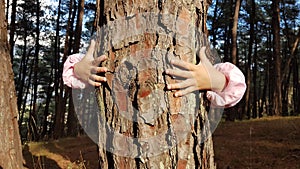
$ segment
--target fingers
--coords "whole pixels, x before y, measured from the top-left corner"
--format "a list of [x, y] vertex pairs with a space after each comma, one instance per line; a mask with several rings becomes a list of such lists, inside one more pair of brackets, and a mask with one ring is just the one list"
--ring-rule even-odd
[[97, 66], [91, 68], [91, 73], [93, 74], [102, 73], [106, 73], [108, 69], [105, 67], [95, 67]]
[[107, 68], [105, 67], [95, 67], [97, 66], [93, 67], [92, 66], [91, 73], [88, 80], [89, 84], [93, 85], [94, 86], [100, 86], [101, 84], [102, 83], [107, 81], [106, 77], [104, 76], [98, 75], [98, 73], [103, 73], [107, 72]]
[[174, 96], [176, 97], [180, 97], [193, 92], [197, 90], [196, 87], [192, 86], [191, 86], [189, 87], [188, 87], [182, 90], [176, 91], [178, 92], [175, 92]]
[[[106, 80], [105, 76], [98, 75], [99, 73], [103, 73], [107, 72], [108, 69], [105, 67], [99, 67], [100, 63], [106, 60], [107, 58], [107, 56], [103, 55], [99, 57], [98, 57], [93, 60], [91, 64], [92, 64], [90, 69], [90, 73], [88, 81], [89, 84], [93, 86], [100, 86], [101, 84], [102, 83], [107, 81], [107, 78]], [[94, 42], [91, 42], [91, 46], [93, 49], [92, 43]]]
[[182, 81], [178, 83], [172, 84], [168, 84], [167, 87], [168, 90], [174, 90], [179, 89], [179, 90], [175, 92], [174, 96], [176, 97], [180, 97], [192, 92], [196, 90], [197, 90], [196, 86], [195, 82], [196, 83], [193, 79], [188, 79], [183, 81]]
[[107, 81], [106, 77], [97, 75], [95, 74], [93, 74], [89, 76], [88, 83], [93, 86], [100, 86], [102, 82], [106, 82]]
[[103, 55], [101, 56], [96, 58], [91, 62], [93, 66], [99, 66], [101, 62], [105, 61], [107, 58], [107, 56]]
[[88, 82], [90, 85], [97, 87], [101, 86], [101, 83], [100, 82], [96, 82], [92, 80], [89, 79]]
[[92, 74], [89, 78], [91, 80], [99, 82], [106, 82], [107, 81], [106, 77], [97, 75], [96, 74]]
[[168, 69], [164, 72], [168, 75], [181, 78], [182, 78], [186, 79], [178, 83], [170, 84], [167, 85], [167, 89], [170, 90], [175, 90], [180, 89], [173, 95], [176, 97], [180, 97], [187, 94], [192, 92], [196, 90], [196, 83], [195, 78], [193, 72], [194, 69], [195, 71], [196, 65], [194, 65], [194, 64], [180, 60], [173, 60], [172, 59], [171, 64], [175, 66], [183, 69]]
[[170, 84], [167, 85], [167, 89], [172, 90], [177, 89], [181, 89], [189, 87], [195, 85], [195, 81], [192, 79], [187, 79], [185, 80], [184, 80], [178, 83]]
[[165, 72], [166, 74], [174, 77], [177, 76], [175, 77], [187, 78], [191, 77], [191, 73], [189, 71], [172, 69], [167, 69]]
[[172, 65], [174, 65], [178, 67], [180, 67], [187, 70], [193, 70], [193, 69], [195, 65], [185, 61], [181, 60], [172, 60], [170, 61]]

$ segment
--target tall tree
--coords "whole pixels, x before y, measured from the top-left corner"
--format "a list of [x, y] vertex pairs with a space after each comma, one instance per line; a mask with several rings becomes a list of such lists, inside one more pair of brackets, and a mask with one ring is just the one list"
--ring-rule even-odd
[[280, 0], [272, 0], [272, 21], [273, 41], [273, 47], [274, 67], [274, 75], [275, 79], [273, 97], [273, 111], [274, 115], [281, 115], [282, 111], [282, 92], [281, 85], [282, 87], [281, 76], [281, 54], [280, 35], [280, 8], [279, 6]]
[[294, 114], [291, 115], [298, 115], [300, 110], [300, 105], [298, 104], [300, 99], [299, 97], [300, 95], [300, 90], [299, 73], [299, 65], [298, 67], [299, 60], [295, 56], [297, 52], [296, 51], [298, 44], [299, 46], [300, 36], [300, 28], [298, 28], [298, 33], [294, 43], [293, 43], [291, 51], [291, 58], [294, 60], [292, 65], [293, 69], [293, 96], [294, 106], [293, 104], [294, 110]]
[[83, 23], [84, 9], [85, 0], [79, 0], [78, 5], [78, 12], [76, 25], [75, 36], [73, 52], [76, 53], [78, 53], [80, 48], [81, 41], [82, 27]]
[[251, 114], [249, 109], [251, 100], [250, 98], [251, 82], [251, 68], [252, 62], [251, 60], [253, 52], [253, 47], [255, 35], [254, 33], [255, 19], [255, 0], [251, 0], [251, 4], [250, 23], [250, 33], [249, 31], [250, 36], [248, 50], [248, 56], [246, 72], [246, 82], [248, 87], [245, 94], [245, 103], [244, 110], [248, 117], [249, 118], [251, 118]]
[[[100, 109], [99, 120], [99, 156], [100, 168], [211, 168], [215, 168], [214, 160], [213, 143], [211, 137], [204, 137], [211, 132], [205, 126], [207, 113], [202, 104], [201, 94], [193, 93], [180, 98], [173, 97], [173, 92], [165, 90], [166, 83], [174, 82], [173, 78], [163, 75], [164, 70], [170, 66], [169, 61], [173, 58], [181, 59], [190, 62], [196, 63], [196, 52], [201, 46], [205, 46], [207, 42], [205, 33], [207, 32], [206, 23], [206, 15], [210, 1], [133, 1], [118, 1], [104, 0], [99, 5], [100, 23], [108, 23], [98, 30], [98, 44], [95, 56], [105, 53], [109, 59], [104, 64], [109, 71], [106, 75], [108, 84], [97, 89]], [[200, 108], [196, 106], [200, 102]]]
[[35, 43], [34, 62], [33, 82], [33, 94], [32, 92], [33, 104], [32, 111], [30, 111], [29, 118], [29, 131], [31, 131], [33, 140], [36, 141], [40, 138], [39, 137], [37, 122], [38, 105], [37, 101], [38, 97], [38, 80], [39, 66], [39, 62], [40, 42], [40, 4], [39, 0], [36, 0], [36, 12], [35, 10], [36, 16], [36, 27], [35, 34], [36, 32]]
[[1, 78], [0, 83], [0, 99], [1, 97], [0, 106], [0, 128], [1, 126], [0, 135], [1, 140], [0, 147], [0, 168], [8, 169], [11, 168], [23, 168], [22, 160], [22, 151], [20, 138], [17, 120], [18, 116], [17, 106], [14, 81], [11, 61], [10, 60], [9, 47], [7, 37], [7, 23], [5, 13], [5, 4], [4, 0], [0, 0], [0, 22], [2, 25], [0, 28], [0, 60], [1, 58], [0, 67], [0, 74]]
[[232, 44], [231, 48], [232, 52], [231, 51], [232, 59], [232, 63], [236, 65], [238, 65], [238, 60], [237, 43], [237, 33], [238, 25], [239, 15], [240, 11], [241, 3], [242, 0], [236, 0], [235, 5], [235, 7], [233, 19], [232, 36]]
[[[10, 40], [9, 38], [10, 49], [11, 61], [13, 61], [13, 56], [15, 41], [14, 37], [16, 28], [16, 23], [15, 25], [16, 19], [16, 12], [17, 4], [17, 0], [12, 0], [12, 6], [11, 10], [12, 9], [10, 17], [11, 21], [9, 28]], [[7, 6], [9, 6], [8, 3]]]
[[64, 88], [60, 85], [61, 83], [61, 74], [59, 70], [60, 70], [60, 53], [59, 55], [60, 49], [60, 35], [59, 37], [60, 26], [61, 6], [62, 0], [59, 0], [57, 16], [56, 22], [56, 26], [55, 33], [56, 31], [55, 39], [55, 43], [54, 41], [55, 47], [54, 62], [55, 72], [54, 76], [55, 86], [55, 112], [55, 117], [53, 130], [53, 134], [55, 139], [59, 138], [63, 136], [64, 127], [64, 123], [65, 111], [61, 108], [64, 106], [65, 108], [65, 103], [61, 102], [63, 101], [63, 90]]
[[[84, 8], [85, 0], [79, 0], [78, 5], [77, 21], [76, 24], [75, 35], [73, 51], [74, 53], [78, 53], [80, 48], [82, 32], [83, 19], [84, 13]], [[79, 131], [79, 124], [77, 119], [76, 116], [73, 103], [72, 94], [71, 90], [67, 90], [69, 94], [69, 107], [67, 125], [67, 129], [68, 127], [67, 134], [70, 136], [74, 136], [78, 135]]]

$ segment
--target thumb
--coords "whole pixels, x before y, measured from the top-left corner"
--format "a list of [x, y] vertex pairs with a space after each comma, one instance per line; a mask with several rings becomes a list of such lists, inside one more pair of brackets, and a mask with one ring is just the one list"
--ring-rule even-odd
[[201, 63], [202, 61], [202, 64], [205, 64], [210, 63], [208, 59], [207, 60], [206, 51], [206, 47], [205, 46], [201, 48], [200, 51], [200, 57], [199, 55], [200, 59]]
[[95, 46], [95, 40], [91, 40], [90, 45], [87, 52], [87, 55], [93, 55], [94, 50]]

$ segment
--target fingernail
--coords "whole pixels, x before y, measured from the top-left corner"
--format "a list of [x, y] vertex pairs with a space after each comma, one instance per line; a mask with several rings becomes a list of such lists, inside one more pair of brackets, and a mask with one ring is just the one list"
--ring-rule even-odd
[[106, 78], [103, 79], [106, 83], [107, 79]]
[[169, 85], [167, 85], [167, 89], [171, 89], [171, 86]]

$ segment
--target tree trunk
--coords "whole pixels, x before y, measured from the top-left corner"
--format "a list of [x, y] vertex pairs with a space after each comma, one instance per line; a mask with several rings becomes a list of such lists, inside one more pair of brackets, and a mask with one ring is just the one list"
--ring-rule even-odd
[[[18, 110], [21, 110], [22, 103], [24, 90], [25, 82], [27, 70], [29, 62], [29, 55], [28, 57], [27, 53], [31, 53], [27, 51], [28, 45], [27, 47], [28, 35], [27, 31], [27, 26], [24, 26], [24, 36], [23, 34], [24, 43], [22, 51], [22, 57], [20, 65], [20, 70], [18, 75], [17, 86], [17, 100]], [[25, 106], [24, 104], [23, 106]]]
[[[34, 130], [34, 139], [32, 140], [37, 141], [39, 140], [39, 134], [37, 130], [37, 117], [38, 105], [37, 101], [38, 97], [38, 81], [39, 63], [39, 58], [40, 46], [39, 42], [40, 38], [40, 27], [39, 29], [40, 21], [40, 4], [39, 0], [37, 0], [36, 3], [36, 18], [37, 16], [36, 25], [36, 33], [34, 58], [34, 65], [33, 84], [33, 94], [32, 92], [33, 98], [33, 105], [32, 112], [30, 112], [29, 123], [30, 128], [33, 128]], [[30, 125], [34, 124], [33, 125], [33, 126]], [[31, 121], [32, 120], [34, 121]]]
[[55, 113], [53, 129], [53, 133], [54, 139], [57, 139], [63, 136], [64, 132], [64, 123], [65, 111], [61, 109], [64, 105], [65, 107], [63, 96], [63, 88], [60, 84], [61, 78], [61, 74], [59, 70], [60, 64], [60, 54], [59, 56], [60, 48], [60, 42], [59, 38], [60, 26], [61, 6], [61, 4], [62, 0], [59, 0], [58, 7], [58, 11], [56, 23], [56, 32], [55, 47], [54, 52], [55, 50], [54, 62], [55, 72], [54, 77], [55, 91], [54, 89], [55, 95]]
[[12, 67], [10, 59], [9, 48], [7, 38], [7, 24], [5, 18], [5, 4], [4, 0], [1, 0], [0, 7], [0, 22], [2, 25], [0, 28], [0, 60], [1, 58], [0, 67], [0, 74], [1, 78], [0, 83], [0, 96], [1, 100], [0, 105], [0, 128], [1, 126], [0, 135], [1, 140], [0, 147], [0, 168], [8, 169], [12, 169], [23, 168], [22, 161], [22, 151], [17, 120], [18, 111], [17, 110], [17, 102], [16, 98], [14, 81]]
[[299, 69], [298, 65], [299, 61], [297, 61], [297, 58], [294, 58], [295, 62], [293, 62], [293, 98], [294, 106], [293, 104], [294, 110], [294, 112], [290, 114], [292, 115], [296, 115], [295, 116], [300, 114], [300, 108], [299, 104], [300, 98], [299, 99], [300, 94], [300, 90], [299, 75]]
[[[80, 132], [79, 127], [80, 127], [75, 113], [73, 99], [72, 100], [71, 90], [65, 90], [70, 94], [69, 101], [69, 106], [67, 124], [68, 129], [67, 131], [67, 135], [70, 136], [77, 136], [79, 133]], [[73, 53], [78, 53], [80, 48], [82, 31], [82, 27], [84, 12], [84, 4], [85, 0], [79, 0], [78, 5], [78, 11], [76, 27], [75, 34]]]
[[251, 7], [250, 22], [250, 36], [248, 50], [248, 57], [246, 71], [246, 82], [248, 87], [247, 88], [245, 95], [245, 102], [244, 111], [247, 115], [248, 119], [252, 118], [251, 117], [250, 104], [251, 100], [250, 96], [251, 82], [251, 70], [252, 58], [254, 39], [255, 33], [254, 35], [255, 21], [254, 23], [255, 17], [255, 1], [253, 0], [251, 2]]
[[78, 11], [76, 27], [75, 34], [74, 47], [73, 51], [74, 53], [78, 53], [80, 48], [82, 31], [82, 27], [84, 12], [84, 6], [85, 0], [79, 0], [78, 5]]
[[103, 64], [109, 71], [105, 74], [108, 80], [107, 84], [97, 89], [98, 97], [98, 103], [100, 108], [99, 119], [99, 164], [101, 169], [112, 168], [215, 168], [213, 146], [210, 128], [201, 93], [195, 92], [179, 98], [173, 97], [173, 91], [165, 91], [166, 83], [173, 83], [178, 80], [165, 75], [164, 70], [171, 67], [170, 60], [175, 59], [180, 59], [196, 64], [198, 59], [196, 56], [201, 46], [206, 45], [206, 19], [207, 9], [210, 2], [206, 1], [129, 1], [125, 0], [116, 2], [109, 0], [104, 0], [100, 5], [101, 10], [100, 23], [107, 23], [98, 29], [97, 39], [98, 47], [94, 55], [106, 54], [109, 59]]
[[[291, 70], [293, 74], [293, 98], [294, 106], [293, 104], [294, 109], [291, 115], [295, 115], [299, 114], [299, 83], [298, 66], [297, 62], [298, 63], [296, 55], [297, 55], [297, 49], [299, 44], [300, 38], [300, 32], [299, 30], [294, 41], [291, 45], [291, 50], [290, 48], [291, 53], [290, 56], [287, 61], [283, 70], [282, 80], [282, 84], [287, 81], [288, 78], [284, 78], [287, 77], [288, 71], [290, 68], [290, 64], [292, 70]], [[300, 29], [299, 27], [298, 29]]]
[[[16, 22], [15, 24], [16, 18], [16, 12], [17, 4], [17, 0], [12, 0], [11, 8], [12, 12], [11, 10], [11, 17], [10, 15], [11, 22], [9, 28], [10, 26], [10, 32], [9, 30], [10, 38], [9, 40], [10, 48], [11, 61], [13, 64], [13, 56], [15, 41], [14, 36], [16, 28]], [[8, 3], [7, 6], [9, 6]]]
[[[274, 82], [274, 78], [269, 78], [273, 76], [274, 68], [274, 64], [272, 58], [273, 58], [272, 51], [272, 34], [273, 33], [269, 32], [269, 35], [267, 37], [267, 41], [268, 51], [267, 68], [268, 73], [266, 75], [268, 87], [268, 91], [267, 93], [268, 97], [266, 104], [267, 115], [269, 116], [273, 116], [274, 114], [273, 110], [272, 112], [273, 106], [273, 101], [274, 85], [272, 85], [276, 82]], [[271, 31], [271, 27], [270, 30], [268, 30]]]
[[257, 45], [256, 45], [257, 43], [255, 42], [255, 48], [253, 58], [253, 66], [254, 64], [253, 69], [253, 89], [252, 93], [253, 91], [252, 107], [252, 118], [256, 119], [258, 115], [257, 114], [257, 81], [258, 83], [257, 76], [257, 70], [258, 72], [257, 63]]
[[212, 41], [211, 41], [214, 47], [215, 46], [217, 45], [217, 36], [216, 38], [217, 33], [215, 33], [215, 29], [217, 29], [217, 26], [216, 25], [218, 21], [218, 12], [219, 0], [216, 0], [214, 8], [212, 23], [212, 27], [210, 31], [210, 33], [212, 36]]
[[281, 55], [280, 50], [281, 52], [280, 41], [280, 25], [279, 27], [280, 21], [280, 10], [279, 5], [280, 1], [278, 0], [273, 0], [272, 3], [273, 14], [272, 18], [273, 42], [273, 53], [275, 65], [274, 66], [274, 75], [275, 81], [274, 85], [273, 102], [273, 109], [274, 115], [281, 115], [282, 111], [282, 93], [281, 88], [282, 84], [281, 79]]
[[235, 5], [235, 9], [233, 19], [232, 36], [232, 63], [236, 65], [238, 65], [238, 60], [237, 43], [237, 33], [238, 23], [239, 13], [241, 5], [241, 0], [236, 0]]

